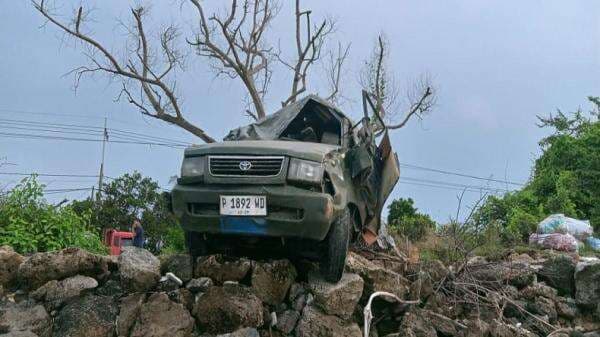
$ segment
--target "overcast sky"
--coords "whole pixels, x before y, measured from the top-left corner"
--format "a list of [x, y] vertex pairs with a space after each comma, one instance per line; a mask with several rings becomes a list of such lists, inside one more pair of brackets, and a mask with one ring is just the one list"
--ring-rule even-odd
[[[337, 19], [338, 29], [335, 39], [351, 43], [351, 53], [344, 79], [344, 95], [349, 99], [341, 108], [355, 118], [360, 115], [358, 70], [369, 53], [378, 34], [384, 31], [391, 44], [389, 65], [404, 88], [424, 73], [430, 74], [439, 90], [438, 104], [432, 114], [422, 121], [411, 121], [407, 127], [391, 134], [401, 163], [468, 175], [520, 182], [527, 181], [534, 161], [539, 154], [537, 142], [548, 132], [536, 128], [536, 115], [548, 114], [558, 108], [569, 111], [581, 106], [587, 110], [586, 95], [600, 95], [600, 1], [465, 1], [346, 1], [303, 1], [303, 7], [313, 9], [313, 19], [329, 15]], [[13, 134], [42, 134], [29, 128], [17, 129], [13, 120], [82, 125], [101, 128], [105, 116], [110, 128], [193, 142], [200, 142], [184, 131], [144, 117], [126, 102], [113, 102], [121, 87], [103, 77], [84, 79], [77, 92], [73, 92], [73, 76], [62, 76], [76, 66], [85, 64], [81, 48], [76, 48], [52, 26], [41, 27], [44, 21], [28, 1], [0, 0], [0, 155], [16, 165], [1, 167], [0, 172], [29, 172], [98, 175], [102, 143], [43, 139], [17, 139]], [[215, 79], [205, 61], [190, 53], [186, 72], [177, 76], [185, 114], [214, 137], [222, 138], [230, 128], [249, 122], [243, 115], [245, 91], [237, 81]], [[412, 197], [419, 208], [442, 222], [455, 214], [460, 189], [448, 188], [450, 184], [505, 188], [515, 186], [404, 167], [393, 197]], [[157, 146], [109, 143], [106, 149], [106, 175], [113, 177], [136, 170], [159, 181], [166, 189], [169, 185], [169, 178], [179, 172], [183, 150]], [[130, 20], [128, 8], [137, 1], [84, 1], [94, 8], [94, 21], [85, 27], [114, 51], [123, 47], [125, 36], [114, 19]], [[188, 37], [194, 24], [189, 5], [179, 6], [179, 2], [161, 1], [153, 4], [149, 30], [167, 22], [176, 22]], [[286, 0], [268, 38], [287, 49], [292, 47], [293, 9]], [[279, 67], [266, 103], [272, 112], [290, 88], [290, 77]], [[69, 177], [54, 178], [42, 177], [49, 189], [88, 188], [95, 184], [95, 178]], [[322, 66], [315, 66], [309, 92], [323, 93]], [[50, 201], [88, 196], [89, 190], [48, 195]], [[58, 1], [62, 13], [69, 13], [82, 1]], [[0, 174], [0, 186], [14, 183], [19, 177]], [[465, 204], [470, 205], [481, 193], [468, 191]], [[206, 0], [207, 6], [219, 6], [220, 0]], [[96, 136], [57, 135], [101, 139]]]

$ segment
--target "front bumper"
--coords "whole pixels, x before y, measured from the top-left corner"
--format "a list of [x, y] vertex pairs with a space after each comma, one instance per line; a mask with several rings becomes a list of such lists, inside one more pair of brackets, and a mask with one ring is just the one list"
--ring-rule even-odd
[[[190, 185], [183, 185], [177, 184], [172, 191], [172, 205], [175, 216], [184, 230], [203, 233], [294, 238], [310, 239], [321, 241], [326, 237], [335, 215], [332, 197], [328, 194], [310, 191], [292, 186], [284, 185], [207, 185], [200, 184]], [[267, 199], [267, 217], [256, 217], [220, 216], [219, 211], [220, 195], [265, 195]]]

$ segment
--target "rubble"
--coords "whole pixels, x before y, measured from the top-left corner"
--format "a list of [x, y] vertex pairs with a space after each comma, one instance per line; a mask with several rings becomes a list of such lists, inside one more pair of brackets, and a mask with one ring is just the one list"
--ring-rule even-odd
[[23, 261], [23, 257], [19, 254], [14, 251], [10, 246], [0, 246], [0, 289], [4, 287], [9, 287], [16, 281], [17, 277], [17, 273], [19, 266]]
[[[548, 336], [557, 337], [577, 336], [594, 337], [600, 335], [600, 261], [592, 258], [576, 258], [555, 253], [532, 254], [514, 254], [505, 260], [493, 261], [477, 258], [448, 268], [439, 261], [418, 262], [387, 258], [379, 259], [375, 255], [350, 253], [346, 271], [340, 282], [334, 284], [324, 281], [314, 269], [284, 260], [259, 261], [215, 255], [198, 258], [195, 278], [191, 277], [191, 264], [185, 255], [157, 259], [145, 250], [129, 249], [116, 260], [73, 249], [37, 254], [23, 258], [6, 247], [1, 247], [0, 258], [12, 267], [1, 266], [0, 271], [12, 270], [0, 298], [0, 336], [25, 337], [131, 336], [226, 337], [308, 337], [362, 336], [366, 324], [371, 328], [369, 336], [462, 337]], [[375, 297], [380, 291], [388, 291], [391, 295]], [[368, 313], [364, 309], [371, 297]]]

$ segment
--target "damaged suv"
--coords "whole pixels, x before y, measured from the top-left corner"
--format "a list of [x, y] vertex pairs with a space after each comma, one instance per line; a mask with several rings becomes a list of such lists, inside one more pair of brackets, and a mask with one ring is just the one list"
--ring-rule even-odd
[[377, 236], [383, 204], [399, 178], [398, 162], [384, 128], [379, 127], [380, 145], [375, 145], [374, 125], [366, 113], [361, 122], [355, 124], [339, 110], [317, 96], [308, 96], [257, 122], [231, 131], [222, 142], [193, 146], [186, 149], [179, 179], [171, 194], [172, 209], [186, 236], [187, 245], [192, 258], [210, 253], [221, 252], [234, 255], [284, 252], [288, 256], [296, 256], [319, 260], [321, 273], [329, 281], [336, 282], [342, 277], [349, 243], [361, 237], [370, 244]]

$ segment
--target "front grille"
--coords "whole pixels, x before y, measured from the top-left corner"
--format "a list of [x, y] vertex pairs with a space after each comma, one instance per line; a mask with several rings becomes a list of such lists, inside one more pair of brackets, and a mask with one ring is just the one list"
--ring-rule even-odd
[[278, 156], [209, 156], [209, 168], [211, 176], [257, 176], [261, 177], [276, 176], [281, 172], [284, 159], [284, 157]]

